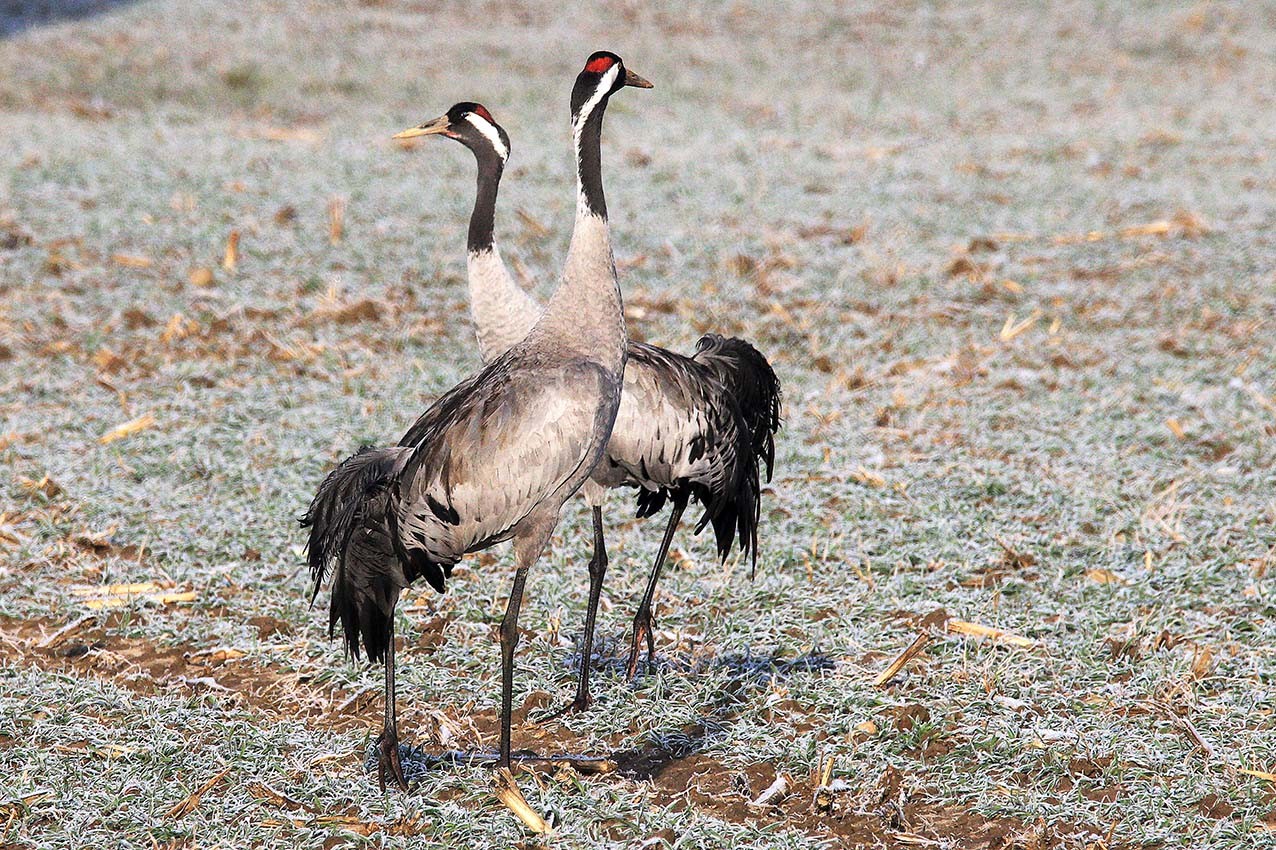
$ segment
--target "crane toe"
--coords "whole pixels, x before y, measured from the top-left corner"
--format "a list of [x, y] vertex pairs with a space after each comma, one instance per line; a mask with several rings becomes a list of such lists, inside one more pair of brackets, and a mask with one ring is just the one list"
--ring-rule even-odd
[[557, 719], [567, 715], [584, 713], [593, 705], [594, 699], [588, 694], [578, 694], [574, 698], [562, 707], [550, 715], [547, 719]]
[[645, 642], [647, 650], [647, 663], [649, 669], [654, 669], [656, 660], [654, 642], [654, 635], [650, 613], [640, 611], [634, 622], [634, 631], [630, 654], [627, 663], [627, 678], [632, 679], [636, 676], [639, 660], [640, 646]]
[[384, 793], [387, 786], [387, 776], [392, 777], [401, 790], [405, 792], [409, 790], [403, 771], [397, 734], [395, 730], [387, 728], [383, 730], [377, 741], [378, 751], [378, 775], [380, 790]]

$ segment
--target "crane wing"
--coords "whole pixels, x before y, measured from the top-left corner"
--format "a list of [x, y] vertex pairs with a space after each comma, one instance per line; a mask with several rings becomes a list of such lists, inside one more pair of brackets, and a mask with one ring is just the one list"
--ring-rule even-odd
[[690, 359], [653, 346], [631, 344], [620, 407], [607, 451], [608, 463], [622, 468], [638, 483], [646, 482], [671, 487], [683, 481], [695, 481], [717, 491], [731, 486], [742, 472], [743, 424], [739, 411], [714, 375]]
[[436, 563], [453, 563], [466, 552], [506, 538], [515, 525], [547, 499], [565, 500], [583, 481], [599, 455], [610, 428], [618, 390], [601, 367], [588, 361], [512, 371], [504, 368], [504, 357], [443, 397], [422, 416], [401, 442], [415, 448], [401, 475], [397, 517], [400, 541], [407, 550], [421, 550]]

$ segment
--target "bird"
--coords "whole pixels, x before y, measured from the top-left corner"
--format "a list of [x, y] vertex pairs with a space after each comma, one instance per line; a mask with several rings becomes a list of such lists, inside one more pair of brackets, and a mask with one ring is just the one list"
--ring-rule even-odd
[[404, 139], [433, 135], [440, 135], [460, 141], [474, 153], [477, 163], [477, 182], [474, 205], [468, 225], [466, 254], [469, 304], [484, 362], [489, 361], [522, 339], [540, 317], [543, 308], [527, 292], [515, 283], [501, 257], [494, 233], [495, 208], [500, 181], [511, 152], [510, 138], [484, 105], [472, 102], [459, 102], [439, 117], [397, 134], [395, 138]]
[[406, 791], [399, 750], [395, 697], [394, 610], [401, 592], [420, 577], [440, 593], [460, 557], [511, 539], [517, 568], [500, 631], [502, 666], [499, 767], [510, 768], [513, 659], [518, 639], [517, 623], [527, 575], [556, 527], [563, 503], [574, 494], [600, 460], [618, 408], [628, 341], [612, 250], [600, 169], [601, 120], [611, 96], [625, 86], [651, 88], [651, 84], [616, 60], [587, 62], [573, 85], [572, 129], [577, 162], [577, 225], [558, 287], [526, 337], [449, 391], [422, 413], [395, 446], [363, 449], [341, 463], [324, 479], [300, 524], [309, 529], [308, 556], [314, 600], [331, 571], [330, 636], [339, 624], [347, 653], [357, 659], [361, 648], [371, 660], [385, 664], [385, 711], [378, 743], [378, 778], [383, 791], [389, 776]]
[[[674, 533], [689, 502], [695, 499], [705, 508], [695, 532], [713, 525], [719, 558], [726, 560], [735, 541], [756, 567], [761, 465], [769, 483], [773, 471], [776, 435], [781, 425], [782, 393], [779, 380], [765, 356], [747, 341], [708, 333], [689, 357], [631, 339], [619, 413], [604, 458], [583, 490], [592, 512], [594, 549], [588, 568], [591, 584], [582, 644], [582, 662], [576, 695], [563, 711], [582, 711], [590, 705], [589, 678], [598, 602], [608, 563], [602, 521], [606, 489], [637, 487], [637, 516], [652, 517], [669, 501], [671, 514], [633, 623], [633, 639], [626, 667], [630, 679], [636, 674], [641, 642], [646, 642], [649, 665], [655, 661], [652, 610], [655, 591]], [[473, 153], [477, 164], [477, 190], [468, 234], [467, 265], [471, 315], [483, 360], [489, 362], [520, 341], [539, 319], [542, 307], [512, 278], [502, 259], [494, 235], [494, 215], [500, 180], [511, 149], [508, 134], [483, 105], [464, 101], [418, 129], [421, 134], [437, 134], [459, 141]]]

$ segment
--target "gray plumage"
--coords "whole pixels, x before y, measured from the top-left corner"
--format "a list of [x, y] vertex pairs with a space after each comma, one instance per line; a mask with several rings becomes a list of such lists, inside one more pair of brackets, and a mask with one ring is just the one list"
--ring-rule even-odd
[[442, 577], [427, 572], [453, 565], [461, 556], [511, 538], [529, 514], [558, 507], [579, 488], [599, 458], [618, 406], [619, 382], [615, 367], [581, 356], [566, 356], [530, 345], [524, 350], [513, 349], [439, 402], [434, 413], [423, 416], [400, 442], [413, 448], [398, 476], [392, 520], [397, 526], [397, 540], [414, 563], [425, 565], [422, 574], [442, 592]]
[[[583, 491], [594, 510], [596, 547], [590, 574], [605, 572], [606, 557], [599, 525], [605, 489], [636, 487], [638, 517], [651, 516], [672, 502], [671, 530], [691, 499], [700, 502], [705, 510], [695, 531], [712, 524], [719, 558], [726, 559], [734, 543], [756, 565], [762, 465], [769, 482], [774, 459], [774, 436], [780, 425], [781, 394], [778, 380], [765, 358], [746, 341], [711, 334], [703, 337], [690, 357], [642, 343], [630, 341], [620, 407], [604, 457]], [[467, 259], [471, 313], [482, 357], [488, 362], [519, 342], [538, 321], [542, 308], [515, 282], [503, 263], [495, 241], [492, 221], [500, 177], [510, 149], [508, 136], [485, 108], [476, 104], [459, 104], [449, 112], [455, 130], [447, 134], [466, 145], [477, 158], [479, 180], [470, 232], [482, 232], [482, 242], [471, 244]], [[668, 547], [668, 531], [637, 617], [629, 667], [634, 671], [639, 641], [645, 636], [650, 649], [650, 606], [656, 580]], [[593, 611], [587, 615], [585, 666], [592, 641]], [[577, 708], [588, 702], [587, 671], [583, 673]], [[591, 607], [598, 594], [591, 588]]]
[[[600, 459], [615, 420], [627, 350], [626, 331], [598, 174], [590, 170], [597, 165], [601, 116], [610, 95], [627, 83], [617, 56], [609, 73], [581, 72], [572, 97], [587, 99], [588, 109], [572, 117], [578, 157], [594, 164], [577, 170], [591, 184], [578, 192], [577, 228], [557, 291], [524, 339], [436, 401], [392, 448], [366, 449], [346, 460], [324, 480], [302, 524], [310, 528], [309, 561], [316, 594], [332, 566], [331, 631], [340, 621], [347, 650], [356, 656], [361, 648], [386, 666], [386, 711], [380, 743], [380, 783], [390, 774], [403, 786], [395, 715], [393, 613], [402, 589], [421, 577], [442, 593], [453, 565], [465, 554], [512, 539], [517, 570], [501, 632], [502, 660], [501, 765], [509, 767], [512, 677], [518, 615], [527, 571], [539, 556], [558, 521], [562, 504], [580, 487]], [[437, 122], [419, 128], [422, 135], [441, 125]], [[591, 125], [582, 142], [581, 123]]]

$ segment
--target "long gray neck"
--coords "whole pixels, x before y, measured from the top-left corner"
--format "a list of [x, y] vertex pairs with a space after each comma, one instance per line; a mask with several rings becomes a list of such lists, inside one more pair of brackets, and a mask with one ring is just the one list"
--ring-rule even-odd
[[541, 307], [524, 290], [517, 286], [502, 260], [494, 235], [495, 206], [503, 164], [495, 153], [485, 157], [477, 149], [478, 173], [476, 198], [467, 241], [467, 271], [471, 313], [483, 361], [488, 362], [523, 340], [541, 316]]
[[577, 116], [573, 123], [573, 138], [577, 170], [577, 202], [574, 228], [562, 277], [563, 281], [550, 300], [537, 331], [554, 337], [567, 350], [596, 360], [619, 376], [623, 369], [627, 340], [622, 301], [615, 266], [605, 204], [602, 193], [601, 160], [601, 135], [602, 115], [608, 101], [604, 96], [587, 114]]
[[467, 266], [470, 309], [483, 362], [490, 362], [524, 339], [539, 320], [543, 311], [541, 305], [515, 282], [504, 263], [497, 246], [493, 243], [489, 248], [467, 254]]

